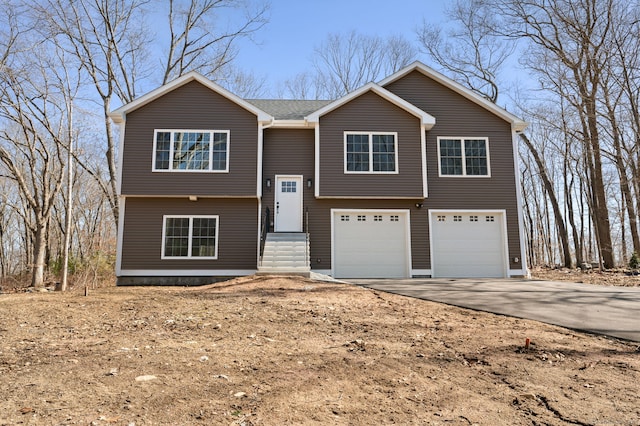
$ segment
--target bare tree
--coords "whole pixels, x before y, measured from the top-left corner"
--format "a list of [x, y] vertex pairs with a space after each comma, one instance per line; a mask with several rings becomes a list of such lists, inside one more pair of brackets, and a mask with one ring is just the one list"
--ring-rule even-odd
[[232, 65], [226, 65], [224, 71], [221, 71], [216, 81], [220, 85], [231, 92], [245, 99], [258, 98], [263, 97], [265, 93], [265, 79], [258, 77], [254, 74], [249, 72], [245, 72], [238, 68]]
[[7, 122], [7, 126], [0, 130], [0, 162], [16, 185], [31, 215], [33, 230], [33, 263], [31, 284], [35, 287], [44, 287], [44, 277], [46, 266], [47, 240], [53, 206], [60, 192], [64, 173], [66, 137], [64, 130], [64, 123], [66, 119], [64, 102], [53, 89], [50, 79], [51, 62], [37, 62], [38, 56], [45, 54], [40, 50], [34, 50], [30, 62], [25, 64], [31, 72], [26, 73], [6, 68], [2, 74], [3, 84], [0, 88], [0, 117]]
[[515, 50], [515, 43], [496, 33], [495, 29], [500, 26], [499, 17], [492, 8], [491, 1], [483, 0], [456, 0], [451, 7], [447, 9], [446, 14], [452, 22], [446, 29], [441, 26], [424, 21], [422, 26], [417, 32], [422, 50], [445, 72], [471, 89], [492, 102], [497, 102], [499, 93], [498, 81], [500, 70]]
[[554, 186], [550, 178], [543, 160], [536, 148], [525, 134], [521, 133], [520, 138], [526, 145], [534, 161], [540, 177], [544, 186], [544, 190], [547, 197], [551, 204], [556, 226], [558, 227], [558, 236], [561, 243], [562, 256], [564, 267], [572, 268], [572, 259], [566, 226], [558, 200]]
[[611, 30], [615, 20], [615, 0], [582, 0], [578, 2], [567, 2], [563, 0], [551, 0], [540, 3], [523, 0], [500, 0], [499, 10], [510, 23], [505, 32], [512, 37], [529, 41], [527, 65], [551, 86], [555, 85], [560, 77], [566, 84], [557, 94], [569, 101], [580, 120], [580, 134], [584, 143], [585, 157], [590, 186], [592, 213], [602, 263], [604, 267], [611, 268], [615, 265], [603, 170], [601, 130], [598, 102], [601, 95], [606, 69], [605, 65], [610, 59], [612, 50], [611, 39]]
[[[44, 28], [49, 30], [48, 36], [55, 39], [72, 55], [80, 68], [84, 70], [100, 101], [106, 147], [105, 153], [108, 179], [99, 182], [107, 196], [116, 222], [119, 212], [116, 184], [117, 173], [116, 166], [116, 140], [109, 115], [114, 100], [126, 103], [135, 99], [138, 79], [151, 73], [145, 61], [150, 37], [143, 19], [147, 0], [48, 0], [44, 3], [34, 0], [32, 8], [36, 13], [36, 19], [48, 23]], [[93, 176], [100, 176], [99, 171], [94, 171]]]
[[315, 49], [316, 56], [314, 61], [315, 75], [313, 79], [314, 85], [321, 88], [321, 94], [316, 94], [315, 98], [338, 98], [370, 82], [375, 81], [404, 67], [413, 61], [417, 55], [417, 51], [410, 43], [398, 36], [391, 37], [386, 39], [376, 36], [366, 36], [353, 31], [344, 35], [338, 34], [332, 34], [328, 36], [327, 40]]
[[[190, 71], [197, 71], [214, 79], [224, 76], [223, 70], [237, 55], [236, 44], [239, 39], [249, 37], [265, 25], [269, 8], [267, 4], [260, 4], [248, 7], [246, 1], [236, 0], [197, 0], [181, 1], [169, 0], [168, 22], [170, 35], [169, 46], [164, 67], [163, 84]], [[243, 18], [234, 25], [223, 26], [221, 22], [226, 10], [243, 11]]]

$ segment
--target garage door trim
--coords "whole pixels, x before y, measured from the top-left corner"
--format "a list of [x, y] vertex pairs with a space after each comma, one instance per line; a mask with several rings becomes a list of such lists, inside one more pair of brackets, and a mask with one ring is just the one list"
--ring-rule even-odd
[[336, 268], [335, 219], [338, 215], [347, 213], [354, 214], [362, 213], [371, 214], [379, 213], [386, 214], [394, 214], [403, 215], [405, 218], [405, 242], [406, 248], [405, 271], [405, 276], [410, 278], [411, 274], [412, 259], [411, 246], [411, 238], [410, 209], [349, 209], [339, 208], [330, 210], [331, 220], [331, 276], [335, 276]]
[[434, 243], [433, 224], [438, 214], [449, 214], [456, 213], [485, 215], [495, 215], [499, 217], [501, 221], [502, 243], [503, 271], [503, 277], [509, 277], [509, 268], [508, 239], [506, 217], [507, 219], [506, 210], [504, 209], [429, 209], [429, 231], [430, 257], [432, 277], [438, 277], [438, 272], [434, 260]]

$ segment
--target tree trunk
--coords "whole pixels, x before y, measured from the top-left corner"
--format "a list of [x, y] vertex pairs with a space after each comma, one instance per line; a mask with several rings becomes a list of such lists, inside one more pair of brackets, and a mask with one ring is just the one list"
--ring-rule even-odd
[[47, 232], [47, 225], [46, 220], [38, 219], [37, 227], [34, 238], [34, 244], [33, 255], [34, 257], [31, 286], [35, 288], [44, 288], [45, 259], [47, 248], [46, 240]]
[[543, 161], [538, 152], [526, 135], [522, 133], [518, 134], [529, 150], [536, 164], [552, 207], [555, 220], [561, 243], [561, 248], [563, 259], [563, 265], [568, 268], [573, 268], [572, 258], [569, 246], [569, 241], [565, 223], [560, 206], [559, 206], [553, 185], [546, 171]]

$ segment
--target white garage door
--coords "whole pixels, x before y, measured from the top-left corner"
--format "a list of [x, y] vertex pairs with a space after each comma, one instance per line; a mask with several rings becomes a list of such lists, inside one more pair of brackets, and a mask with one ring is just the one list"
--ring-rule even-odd
[[504, 225], [504, 217], [503, 213], [467, 212], [436, 212], [431, 212], [432, 264], [432, 276], [437, 277], [506, 277]]
[[334, 211], [333, 242], [334, 275], [338, 278], [404, 278], [409, 276], [409, 228], [408, 213], [404, 211]]

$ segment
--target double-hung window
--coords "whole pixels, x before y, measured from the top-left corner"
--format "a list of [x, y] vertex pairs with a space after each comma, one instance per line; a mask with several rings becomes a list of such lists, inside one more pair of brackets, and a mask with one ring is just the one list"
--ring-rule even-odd
[[363, 132], [346, 132], [344, 140], [345, 162], [344, 169], [345, 173], [398, 173], [397, 153], [397, 133]]
[[186, 216], [182, 215], [172, 216], [163, 216], [163, 232], [162, 255], [162, 259], [217, 259], [218, 241], [218, 227], [219, 223], [218, 216]]
[[217, 172], [228, 172], [229, 142], [229, 131], [205, 130], [155, 130], [154, 147], [153, 171], [194, 171]]
[[490, 177], [488, 138], [443, 138], [438, 138], [439, 168], [440, 176], [477, 176]]

